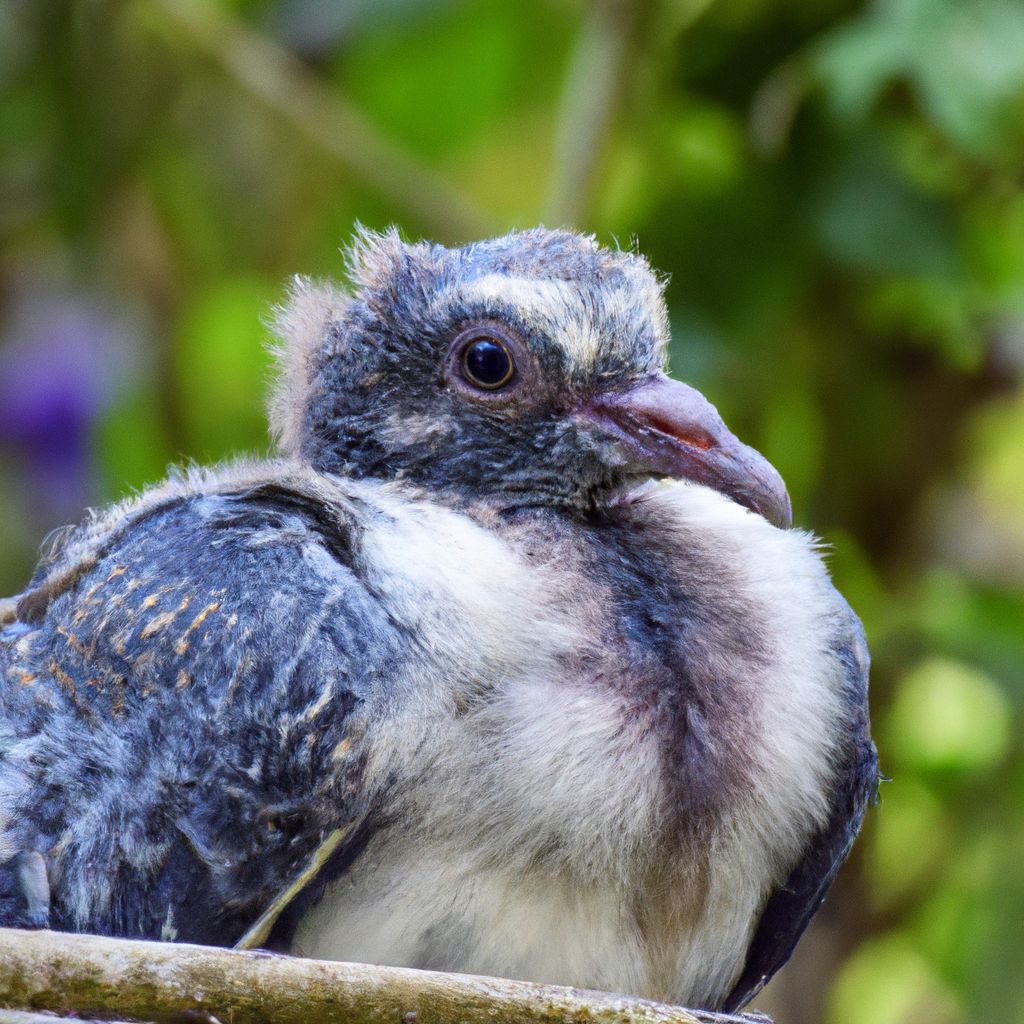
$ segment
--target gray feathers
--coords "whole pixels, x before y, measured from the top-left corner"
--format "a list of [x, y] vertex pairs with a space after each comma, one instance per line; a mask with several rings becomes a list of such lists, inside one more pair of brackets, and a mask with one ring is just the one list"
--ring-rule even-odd
[[[357, 822], [318, 878], [277, 924], [271, 944], [318, 956], [467, 971], [622, 990], [710, 1006], [741, 1003], [784, 961], [846, 854], [878, 775], [866, 714], [866, 664], [856, 623], [829, 581], [811, 536], [781, 528], [686, 478], [654, 484], [589, 412], [594, 398], [651, 380], [663, 361], [667, 329], [659, 282], [639, 255], [602, 251], [590, 238], [538, 229], [455, 250], [364, 234], [351, 254], [354, 294], [300, 282], [279, 318], [281, 374], [271, 413], [284, 458], [181, 474], [63, 534], [0, 624], [0, 922], [232, 944], [337, 828]], [[459, 375], [457, 340], [465, 330], [498, 332], [517, 366], [508, 392], [475, 394]], [[704, 449], [659, 420], [635, 428], [697, 452]]]
[[[273, 401], [275, 428], [289, 453], [300, 454], [322, 471], [413, 481], [437, 491], [498, 499], [507, 494], [509, 504], [591, 505], [595, 490], [618, 484], [619, 474], [593, 451], [594, 445], [571, 415], [574, 404], [595, 390], [626, 382], [661, 366], [668, 335], [661, 286], [641, 256], [601, 249], [587, 236], [536, 229], [453, 250], [430, 244], [404, 245], [395, 233], [361, 237], [350, 252], [350, 273], [360, 290], [350, 299], [330, 288], [299, 281], [276, 323], [285, 336], [279, 389]], [[509, 410], [473, 407], [444, 385], [444, 354], [452, 336], [468, 323], [492, 319], [516, 328], [540, 371], [528, 399]]]
[[344, 534], [325, 533], [315, 504], [296, 494], [270, 487], [253, 492], [170, 501], [99, 551], [95, 566], [50, 603], [39, 625], [4, 645], [4, 721], [17, 730], [2, 773], [5, 843], [49, 852], [54, 927], [151, 936], [171, 913], [179, 937], [222, 942], [272, 895], [322, 834], [354, 813], [353, 792], [358, 792], [359, 752], [349, 719], [360, 703], [364, 673], [350, 671], [350, 653], [375, 639], [382, 648], [395, 639], [342, 559]]

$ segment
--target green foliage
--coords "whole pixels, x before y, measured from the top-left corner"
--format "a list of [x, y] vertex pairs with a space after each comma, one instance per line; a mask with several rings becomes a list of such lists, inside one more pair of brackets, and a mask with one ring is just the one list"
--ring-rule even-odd
[[1003, 152], [1008, 143], [1019, 142], [1008, 129], [1015, 114], [1020, 114], [1024, 81], [1024, 8], [1013, 0], [877, 0], [868, 13], [825, 38], [818, 55], [819, 66], [834, 111], [839, 117], [865, 119], [872, 111], [881, 91], [896, 81], [908, 84], [929, 121], [968, 153], [991, 157]]
[[[260, 406], [269, 374], [264, 320], [290, 274], [338, 275], [338, 251], [357, 221], [447, 240], [544, 221], [550, 210], [579, 210], [578, 226], [641, 248], [671, 277], [672, 372], [704, 388], [739, 434], [765, 451], [789, 481], [798, 521], [825, 537], [835, 579], [863, 619], [872, 649], [876, 733], [891, 782], [812, 939], [768, 997], [783, 1023], [1024, 1021], [1024, 818], [1024, 180], [1024, 8], [1018, 0], [639, 0], [632, 5], [600, 0], [364, 0], [329, 5], [310, 0], [39, 0], [0, 8], [0, 387], [42, 387], [24, 366], [33, 352], [78, 398], [79, 431], [41, 447], [0, 409], [0, 591], [22, 585], [43, 532], [82, 510], [160, 477], [170, 460], [210, 460], [267, 447]], [[82, 436], [90, 443], [75, 466], [52, 461]], [[87, 345], [89, 375], [54, 345]], [[553, 181], [573, 182], [577, 195], [552, 195]]]
[[266, 428], [261, 406], [270, 371], [265, 349], [265, 330], [256, 310], [267, 310], [278, 297], [278, 291], [252, 278], [224, 278], [200, 292], [182, 312], [173, 349], [175, 358], [176, 394], [182, 397], [178, 411], [189, 453], [204, 461], [219, 459], [236, 452], [266, 447]]
[[941, 772], [956, 773], [978, 773], [997, 765], [1006, 757], [1011, 737], [1011, 718], [1008, 700], [989, 676], [975, 668], [946, 658], [931, 657], [915, 666], [900, 681], [893, 704], [882, 724], [880, 737], [894, 765], [921, 774]]

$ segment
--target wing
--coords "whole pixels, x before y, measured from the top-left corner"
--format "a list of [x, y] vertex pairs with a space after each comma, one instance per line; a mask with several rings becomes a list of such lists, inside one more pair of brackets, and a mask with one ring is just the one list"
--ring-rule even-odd
[[[0, 630], [0, 862], [0, 923], [18, 923], [15, 861], [29, 850], [44, 853], [52, 891], [50, 924], [59, 929], [232, 944], [335, 829], [366, 816], [362, 790], [364, 702], [398, 654], [398, 636], [354, 571], [352, 549], [358, 531], [310, 498], [270, 484], [240, 493], [194, 495], [171, 501], [111, 535], [59, 593], [20, 602], [20, 617]], [[351, 859], [361, 840], [355, 835], [335, 860]]]
[[790, 957], [798, 941], [825, 898], [858, 833], [868, 805], [876, 800], [879, 777], [876, 749], [870, 737], [867, 699], [869, 656], [861, 624], [851, 610], [847, 627], [834, 647], [845, 672], [845, 696], [850, 712], [849, 742], [846, 758], [835, 779], [830, 820], [809, 842], [802, 857], [785, 882], [768, 898], [749, 949], [743, 972], [723, 1004], [724, 1011], [733, 1012], [747, 1004]]

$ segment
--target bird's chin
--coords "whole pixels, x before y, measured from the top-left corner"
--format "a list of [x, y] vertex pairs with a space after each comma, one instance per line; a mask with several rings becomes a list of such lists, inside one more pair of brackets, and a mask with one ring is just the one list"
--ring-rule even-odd
[[607, 492], [604, 503], [608, 507], [620, 507], [641, 501], [662, 489], [676, 485], [680, 482], [658, 474], [648, 473], [639, 473], [626, 476], [609, 491]]
[[648, 473], [637, 473], [624, 478], [606, 493], [601, 504], [608, 509], [624, 509], [656, 500], [660, 497], [672, 500], [689, 502], [696, 501], [700, 506], [710, 501], [714, 504], [720, 503], [724, 506], [733, 506], [750, 515], [752, 521], [763, 521], [764, 517], [755, 513], [719, 490], [696, 482]]

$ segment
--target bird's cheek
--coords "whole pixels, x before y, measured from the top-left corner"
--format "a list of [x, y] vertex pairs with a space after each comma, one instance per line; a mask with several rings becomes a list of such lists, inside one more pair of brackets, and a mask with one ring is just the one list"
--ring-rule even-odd
[[381, 430], [381, 434], [393, 449], [400, 450], [417, 447], [425, 443], [438, 443], [451, 439], [454, 433], [454, 428], [451, 422], [440, 418], [423, 414], [415, 414], [394, 412], [389, 414]]

